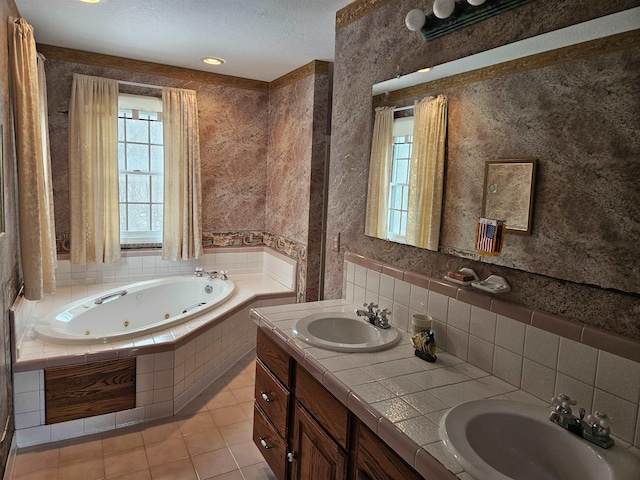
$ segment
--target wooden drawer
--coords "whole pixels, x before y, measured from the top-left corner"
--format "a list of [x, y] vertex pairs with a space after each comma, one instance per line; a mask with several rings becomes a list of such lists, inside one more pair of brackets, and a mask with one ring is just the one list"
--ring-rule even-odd
[[286, 438], [287, 428], [287, 415], [290, 396], [289, 391], [283, 387], [281, 383], [267, 369], [259, 359], [256, 363], [255, 392], [255, 398], [256, 402], [261, 408], [268, 418], [283, 437]]
[[286, 475], [286, 468], [287, 464], [286, 460], [287, 446], [286, 442], [276, 431], [257, 404], [254, 407], [254, 418], [253, 439], [258, 448], [278, 480], [284, 480]]
[[302, 367], [296, 363], [296, 374], [295, 397], [319, 422], [343, 449], [347, 450], [347, 435], [349, 416], [349, 412], [347, 408], [334, 397], [313, 377]]
[[283, 351], [260, 329], [257, 330], [257, 356], [285, 386], [290, 389], [290, 356]]

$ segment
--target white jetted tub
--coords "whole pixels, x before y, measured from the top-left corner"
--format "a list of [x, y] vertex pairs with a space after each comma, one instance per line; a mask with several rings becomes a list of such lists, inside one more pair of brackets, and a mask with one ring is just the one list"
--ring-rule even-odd
[[234, 294], [235, 286], [231, 280], [213, 279], [191, 275], [189, 276], [177, 276], [135, 283], [109, 290], [97, 295], [87, 297], [64, 307], [48, 316], [43, 323], [35, 326], [36, 335], [40, 340], [61, 344], [91, 344], [111, 342], [136, 337], [172, 327], [204, 313], [222, 304]]

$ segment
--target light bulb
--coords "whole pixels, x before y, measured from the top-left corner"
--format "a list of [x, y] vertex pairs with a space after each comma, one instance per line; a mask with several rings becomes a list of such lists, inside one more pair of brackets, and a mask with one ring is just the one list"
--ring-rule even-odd
[[441, 19], [445, 19], [449, 17], [454, 12], [455, 8], [455, 0], [435, 0], [433, 6], [433, 12], [436, 17]]
[[418, 9], [414, 9], [409, 11], [405, 18], [405, 23], [408, 29], [412, 31], [417, 31], [421, 29], [424, 24], [426, 20], [425, 14], [422, 10]]
[[467, 0], [470, 5], [474, 6], [478, 6], [486, 2], [484, 1], [486, 0]]

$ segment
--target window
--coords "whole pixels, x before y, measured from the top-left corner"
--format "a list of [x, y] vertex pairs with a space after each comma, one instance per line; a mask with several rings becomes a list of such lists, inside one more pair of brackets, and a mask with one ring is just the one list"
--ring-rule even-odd
[[118, 142], [119, 195], [121, 244], [162, 243], [164, 171], [163, 146], [162, 103], [160, 99], [156, 98], [120, 94], [119, 97]]
[[389, 192], [388, 221], [387, 236], [388, 240], [405, 242], [407, 222], [410, 161], [411, 157], [413, 137], [413, 117], [402, 117], [394, 120], [393, 145], [392, 153], [391, 176]]

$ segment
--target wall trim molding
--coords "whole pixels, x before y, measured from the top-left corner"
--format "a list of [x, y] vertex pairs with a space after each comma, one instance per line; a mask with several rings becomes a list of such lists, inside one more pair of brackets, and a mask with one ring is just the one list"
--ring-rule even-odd
[[315, 60], [286, 74], [271, 82], [267, 82], [240, 77], [219, 74], [180, 67], [137, 60], [121, 57], [43, 44], [37, 44], [37, 50], [47, 58], [72, 63], [78, 63], [107, 68], [114, 68], [139, 73], [169, 77], [184, 80], [199, 81], [206, 83], [223, 86], [263, 92], [271, 92], [296, 82], [310, 75], [329, 75], [330, 62]]
[[139, 73], [164, 76], [184, 80], [199, 81], [210, 84], [263, 92], [269, 92], [269, 82], [213, 73], [132, 59], [80, 50], [72, 49], [44, 44], [37, 44], [37, 50], [47, 58], [74, 63], [79, 63], [108, 68], [116, 68]]
[[589, 58], [594, 56], [622, 51], [629, 49], [640, 48], [640, 29], [630, 31], [536, 54], [514, 60], [443, 78], [383, 94], [375, 96], [373, 102], [374, 106], [387, 105], [401, 100], [482, 81], [485, 81], [523, 72]]
[[308, 76], [315, 75], [329, 75], [329, 62], [317, 60], [313, 60], [307, 64], [282, 76], [275, 80], [269, 83], [269, 93], [297, 82]]
[[392, 0], [357, 0], [337, 11], [336, 16], [336, 30], [339, 30], [360, 19], [368, 15], [372, 12], [388, 4]]

